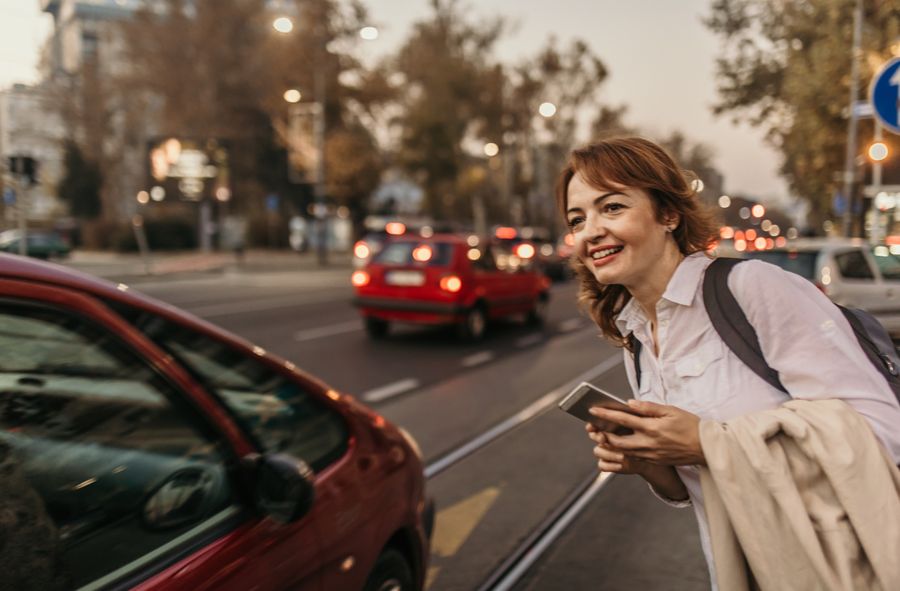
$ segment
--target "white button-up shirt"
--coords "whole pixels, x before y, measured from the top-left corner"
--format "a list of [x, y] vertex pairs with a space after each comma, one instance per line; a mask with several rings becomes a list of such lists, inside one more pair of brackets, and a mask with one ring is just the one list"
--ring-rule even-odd
[[[859, 345], [852, 330], [838, 308], [811, 283], [800, 276], [759, 260], [749, 260], [735, 267], [728, 276], [729, 287], [757, 334], [766, 362], [779, 373], [780, 380], [794, 399], [842, 399], [865, 417], [896, 463], [900, 463], [900, 406], [885, 378], [875, 369]], [[704, 419], [722, 421], [750, 413], [777, 408], [790, 397], [761, 379], [729, 349], [711, 324], [703, 303], [702, 284], [705, 271], [712, 259], [699, 252], [681, 261], [656, 307], [658, 356], [654, 354], [651, 324], [639, 303], [631, 298], [615, 320], [622, 335], [632, 332], [641, 343], [641, 383], [637, 385], [629, 351], [625, 351], [627, 377], [637, 399], [680, 407]], [[698, 472], [695, 466], [676, 467], [687, 489], [698, 519], [702, 546], [716, 588], [708, 530]]]

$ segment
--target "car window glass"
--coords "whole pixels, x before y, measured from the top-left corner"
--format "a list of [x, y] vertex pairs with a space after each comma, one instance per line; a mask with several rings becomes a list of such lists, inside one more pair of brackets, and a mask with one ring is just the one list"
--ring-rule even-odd
[[348, 434], [342, 417], [312, 394], [304, 390], [299, 382], [287, 378], [253, 357], [222, 342], [184, 326], [149, 313], [129, 313], [118, 306], [119, 310], [124, 312], [149, 338], [171, 353], [209, 389], [223, 401], [237, 418], [250, 432], [265, 451], [289, 453], [307, 462], [314, 471], [320, 471], [342, 456], [346, 450]]
[[873, 247], [872, 252], [875, 260], [884, 278], [890, 280], [900, 280], [900, 256], [892, 252], [888, 246], [880, 245]]
[[753, 258], [765, 261], [797, 274], [811, 281], [816, 281], [816, 263], [819, 252], [775, 251], [753, 251], [745, 253], [746, 258]]
[[[435, 267], [445, 267], [450, 265], [453, 252], [453, 245], [446, 242], [426, 242], [404, 241], [387, 242], [384, 247], [374, 258], [374, 262], [385, 265], [425, 265]], [[431, 253], [426, 258], [425, 254], [429, 248]], [[422, 246], [422, 250], [417, 250]]]
[[843, 277], [849, 279], [874, 279], [874, 274], [863, 253], [858, 250], [853, 250], [834, 255], [840, 272]]
[[472, 267], [484, 271], [497, 271], [496, 263], [494, 258], [493, 249], [489, 247], [482, 248], [484, 249], [475, 248], [469, 249], [479, 252], [478, 258], [472, 261]]
[[68, 312], [14, 300], [2, 300], [0, 308], [0, 406], [0, 515], [1, 529], [15, 544], [0, 543], [1, 580], [8, 581], [18, 576], [10, 567], [42, 580], [41, 589], [74, 588], [106, 578], [129, 575], [146, 564], [149, 553], [163, 553], [213, 527], [234, 511], [222, 450], [208, 428], [192, 423], [184, 400], [164, 378], [104, 329]]

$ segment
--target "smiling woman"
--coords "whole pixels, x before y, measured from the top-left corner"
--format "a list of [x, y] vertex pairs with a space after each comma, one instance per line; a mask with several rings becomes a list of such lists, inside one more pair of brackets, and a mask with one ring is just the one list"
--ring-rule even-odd
[[[556, 198], [573, 240], [573, 264], [580, 279], [579, 297], [605, 337], [625, 348], [626, 374], [635, 397], [625, 409], [590, 408], [594, 419], [587, 425], [600, 471], [640, 475], [665, 503], [694, 507], [714, 589], [735, 589], [761, 580], [760, 588], [838, 588], [826, 582], [844, 572], [858, 578], [846, 588], [875, 588], [860, 582], [884, 565], [867, 558], [856, 540], [875, 535], [879, 549], [893, 543], [875, 522], [864, 523], [855, 511], [855, 501], [900, 515], [900, 475], [893, 466], [900, 458], [900, 406], [886, 380], [866, 358], [843, 314], [809, 281], [761, 261], [717, 261], [707, 252], [717, 234], [709, 212], [703, 207], [687, 174], [657, 145], [640, 137], [602, 141], [574, 151], [559, 179]], [[737, 347], [707, 311], [708, 288], [722, 263], [735, 267], [726, 284], [754, 333], [738, 335], [745, 346], [755, 342], [779, 380], [769, 382], [743, 362]], [[798, 549], [803, 533], [822, 521], [821, 504], [794, 504], [787, 514], [758, 507], [786, 506], [787, 499], [829, 498], [827, 512], [857, 529]], [[802, 579], [816, 556], [832, 557], [823, 578]], [[900, 588], [900, 569], [896, 577], [879, 579], [881, 588]], [[851, 482], [860, 499], [851, 499], [839, 483]], [[829, 481], [827, 493], [819, 490], [818, 481]], [[774, 472], [784, 475], [784, 482], [768, 478]], [[610, 424], [627, 428], [628, 434], [609, 428]], [[889, 555], [900, 552], [898, 541]]]
[[[653, 277], [652, 268], [674, 268], [683, 256], [707, 250], [718, 233], [711, 213], [703, 207], [691, 186], [691, 180], [661, 147], [643, 138], [618, 138], [590, 145], [573, 152], [569, 163], [560, 175], [556, 190], [557, 203], [575, 239], [573, 265], [580, 280], [579, 301], [587, 309], [606, 337], [622, 345], [628, 345], [615, 324], [615, 317], [634, 294], [627, 287], [642, 284], [641, 277]], [[668, 272], [655, 275], [668, 278]]]

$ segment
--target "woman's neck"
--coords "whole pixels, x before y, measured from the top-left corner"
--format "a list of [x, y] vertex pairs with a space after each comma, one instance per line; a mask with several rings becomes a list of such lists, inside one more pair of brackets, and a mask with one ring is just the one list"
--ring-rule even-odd
[[674, 242], [670, 242], [670, 246], [665, 249], [662, 255], [645, 281], [638, 285], [627, 287], [633, 298], [635, 298], [641, 306], [650, 321], [656, 326], [656, 305], [661, 298], [678, 266], [685, 257], [678, 249]]

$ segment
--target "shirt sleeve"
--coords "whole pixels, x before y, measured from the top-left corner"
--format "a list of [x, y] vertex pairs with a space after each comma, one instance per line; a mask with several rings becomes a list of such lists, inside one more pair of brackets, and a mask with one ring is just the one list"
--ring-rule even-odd
[[763, 261], [750, 260], [735, 267], [729, 277], [729, 286], [757, 334], [762, 351], [768, 364], [779, 373], [780, 380], [793, 398], [813, 400], [835, 398], [845, 401], [865, 418], [896, 462], [900, 461], [900, 407], [886, 379], [872, 364], [860, 346], [851, 327], [837, 306], [813, 284], [800, 276]]

